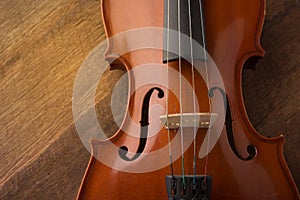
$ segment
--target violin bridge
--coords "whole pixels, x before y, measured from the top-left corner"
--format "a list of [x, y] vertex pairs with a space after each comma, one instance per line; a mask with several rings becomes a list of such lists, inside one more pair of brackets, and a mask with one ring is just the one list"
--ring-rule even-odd
[[174, 114], [164, 115], [160, 116], [160, 119], [164, 125], [166, 129], [177, 129], [181, 127], [192, 127], [203, 128], [207, 128], [211, 127], [214, 123], [218, 115], [217, 113], [184, 113], [180, 114]]

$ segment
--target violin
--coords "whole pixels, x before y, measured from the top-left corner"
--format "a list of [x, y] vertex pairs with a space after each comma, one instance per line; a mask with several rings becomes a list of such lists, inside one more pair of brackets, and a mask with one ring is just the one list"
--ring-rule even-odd
[[78, 193], [77, 199], [129, 199], [138, 200], [143, 199], [196, 200], [200, 199], [229, 200], [278, 199], [283, 200], [300, 199], [298, 192], [283, 155], [283, 135], [276, 138], [266, 138], [254, 130], [247, 116], [242, 95], [242, 71], [244, 67], [254, 63], [265, 55], [260, 40], [265, 14], [266, 0], [138, 0], [102, 0], [102, 16], [108, 42], [105, 58], [110, 64], [111, 69], [124, 69], [128, 78], [128, 100], [125, 117], [119, 129], [113, 136], [103, 140], [91, 139], [92, 155]]

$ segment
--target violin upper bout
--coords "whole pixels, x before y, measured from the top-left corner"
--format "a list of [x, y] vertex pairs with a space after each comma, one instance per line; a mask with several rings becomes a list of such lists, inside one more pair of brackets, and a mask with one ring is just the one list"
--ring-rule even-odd
[[254, 37], [254, 47], [255, 47], [254, 51], [251, 51], [251, 50], [245, 54], [245, 58], [241, 60], [244, 60], [243, 67], [245, 69], [251, 69], [255, 70], [258, 62], [261, 59], [265, 56], [265, 52], [261, 44], [261, 36], [265, 19], [266, 11], [266, 0], [259, 0], [260, 2], [260, 8], [257, 10], [259, 10], [257, 23], [256, 30]]

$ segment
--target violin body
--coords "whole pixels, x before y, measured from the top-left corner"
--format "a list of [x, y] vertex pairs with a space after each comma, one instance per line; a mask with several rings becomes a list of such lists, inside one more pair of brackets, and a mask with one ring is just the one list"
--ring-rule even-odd
[[[247, 116], [243, 102], [241, 81], [243, 67], [247, 62], [264, 56], [264, 52], [260, 44], [260, 37], [264, 20], [265, 10], [265, 0], [229, 0], [225, 1], [215, 0], [203, 0], [206, 38], [206, 48], [221, 74], [226, 92], [230, 121], [226, 116], [226, 123], [216, 144], [205, 158], [197, 158], [197, 174], [207, 173], [212, 179], [210, 199], [250, 199], [277, 199], [284, 200], [299, 199], [299, 194], [283, 156], [283, 148], [284, 138], [280, 136], [276, 138], [265, 138], [255, 131]], [[171, 114], [180, 113], [180, 103], [174, 92], [167, 93], [167, 88], [155, 83], [155, 81], [134, 90], [137, 79], [167, 79], [170, 84], [178, 83], [177, 76], [168, 76], [165, 70], [155, 77], [146, 72], [140, 74], [138, 70], [128, 74], [129, 87], [127, 111], [122, 126], [119, 131], [110, 138], [104, 141], [92, 140], [92, 155], [78, 195], [78, 199], [145, 199], [168, 199], [166, 185], [166, 176], [170, 174], [170, 166], [165, 166], [144, 172], [134, 173], [142, 163], [164, 163], [163, 156], [168, 160], [168, 154], [150, 158], [146, 156], [168, 145], [168, 135], [167, 131], [156, 117], [162, 115], [161, 111], [148, 110], [150, 118], [148, 128], [152, 130], [159, 130], [154, 134], [148, 134], [144, 148], [140, 154], [133, 158], [141, 142], [139, 135], [139, 128], [137, 133], [132, 133], [131, 122], [140, 123], [144, 103], [148, 94], [149, 107], [158, 104], [164, 110], [166, 110], [165, 100], [168, 94], [168, 109]], [[147, 27], [153, 27], [164, 28], [164, 0], [102, 0], [102, 13], [107, 39], [125, 31]], [[126, 42], [119, 40], [110, 41], [105, 59], [112, 60], [110, 68], [121, 68], [127, 71], [152, 63], [158, 63], [162, 66], [172, 68], [175, 72], [179, 71], [179, 61], [171, 62], [167, 64], [163, 63], [162, 51], [155, 49], [147, 49], [132, 51], [119, 56], [119, 49], [126, 48]], [[208, 113], [210, 110], [207, 86], [204, 79], [199, 73], [195, 73], [196, 96], [200, 103], [199, 110], [203, 113]], [[185, 174], [193, 175], [193, 145], [186, 144], [184, 154]], [[196, 144], [196, 152], [200, 151], [207, 129], [197, 129]], [[182, 162], [180, 155], [174, 157], [173, 168], [176, 175], [182, 174]], [[186, 112], [192, 112], [190, 95], [182, 96]], [[188, 83], [194, 82], [188, 75], [192, 73], [190, 67], [184, 67], [181, 72]], [[114, 167], [98, 161], [97, 156], [108, 158]], [[179, 142], [174, 141], [171, 145], [172, 150], [180, 153]], [[118, 147], [126, 146], [128, 148], [121, 148], [129, 155], [123, 155], [126, 159], [121, 160]], [[176, 138], [176, 131], [170, 131], [171, 139]], [[180, 65], [184, 66], [191, 66], [184, 59]], [[251, 146], [255, 148], [251, 157]], [[163, 41], [158, 39], [158, 43], [162, 46]], [[192, 136], [184, 136], [184, 139], [188, 139]], [[115, 148], [111, 148], [110, 144], [114, 144]], [[187, 133], [190, 128], [185, 128]], [[228, 132], [232, 132], [230, 136]]]

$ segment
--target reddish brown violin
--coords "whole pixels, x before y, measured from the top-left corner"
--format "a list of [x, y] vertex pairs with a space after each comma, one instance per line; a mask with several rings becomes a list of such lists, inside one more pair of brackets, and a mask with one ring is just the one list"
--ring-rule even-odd
[[265, 0], [120, 0], [102, 0], [103, 20], [109, 42], [106, 58], [110, 63], [112, 68], [122, 68], [128, 72], [129, 94], [126, 116], [118, 132], [105, 141], [92, 140], [92, 156], [85, 175], [77, 199], [117, 200], [124, 199], [138, 200], [143, 199], [155, 200], [160, 199], [187, 199], [191, 200], [204, 199], [250, 199], [272, 199], [284, 200], [299, 199], [298, 192], [283, 156], [283, 137], [265, 138], [255, 131], [248, 119], [243, 102], [241, 82], [243, 66], [256, 60], [265, 54], [259, 42], [265, 15]]

